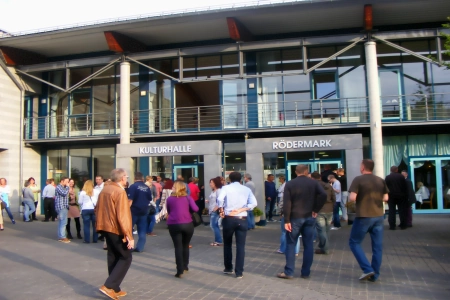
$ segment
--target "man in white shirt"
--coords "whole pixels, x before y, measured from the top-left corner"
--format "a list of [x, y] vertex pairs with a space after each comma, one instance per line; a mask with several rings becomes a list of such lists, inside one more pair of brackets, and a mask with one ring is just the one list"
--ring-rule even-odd
[[[97, 200], [101, 191], [103, 190], [104, 186], [104, 180], [102, 175], [97, 175], [95, 178], [96, 185], [94, 187], [94, 195]], [[105, 242], [104, 237], [101, 233], [98, 238], [98, 240], [103, 241], [104, 241], [103, 249], [106, 250], [107, 250], [106, 245], [106, 240]]]
[[328, 179], [331, 184], [336, 196], [336, 201], [334, 205], [333, 214], [333, 227], [331, 227], [331, 230], [336, 230], [341, 228], [339, 212], [339, 210], [341, 206], [341, 194], [342, 196], [341, 189], [341, 185], [339, 181], [337, 179], [334, 174], [330, 174], [329, 176], [328, 174]]
[[44, 204], [44, 208], [45, 218], [42, 222], [49, 222], [50, 217], [52, 221], [55, 221], [56, 216], [55, 207], [55, 187], [53, 183], [55, 179], [51, 178], [46, 181], [47, 185], [43, 188], [42, 196]]
[[243, 274], [245, 253], [245, 244], [248, 227], [247, 218], [247, 211], [252, 210], [257, 204], [256, 199], [251, 190], [247, 187], [240, 184], [241, 178], [241, 174], [238, 172], [232, 172], [229, 176], [231, 184], [223, 187], [222, 188], [218, 198], [218, 205], [221, 210], [221, 216], [224, 218], [222, 223], [223, 229], [224, 253], [224, 262], [225, 268], [223, 272], [226, 274], [233, 274], [232, 253], [232, 244], [233, 234], [236, 234], [236, 258], [234, 272], [236, 274], [236, 278], [242, 278]]

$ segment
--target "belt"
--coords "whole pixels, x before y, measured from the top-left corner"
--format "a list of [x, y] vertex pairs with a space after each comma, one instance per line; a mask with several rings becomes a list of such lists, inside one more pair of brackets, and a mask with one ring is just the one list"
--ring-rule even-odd
[[244, 216], [230, 216], [226, 215], [225, 218], [231, 218], [240, 219], [244, 220], [248, 218]]

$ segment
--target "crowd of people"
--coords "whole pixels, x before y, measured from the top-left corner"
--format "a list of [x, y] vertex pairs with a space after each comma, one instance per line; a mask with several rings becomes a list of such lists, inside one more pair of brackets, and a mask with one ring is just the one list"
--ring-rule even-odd
[[[101, 176], [95, 176], [95, 184], [90, 180], [85, 181], [80, 192], [72, 179], [63, 176], [57, 186], [53, 179], [48, 179], [42, 194], [45, 218], [42, 222], [57, 221], [58, 242], [69, 243], [72, 238], [70, 220], [75, 219], [76, 237], [86, 243], [104, 241], [104, 248], [107, 252], [108, 278], [99, 290], [113, 300], [126, 295], [119, 287], [131, 264], [132, 258], [131, 252], [143, 252], [147, 236], [156, 236], [153, 232], [154, 224], [165, 219], [174, 247], [176, 270], [175, 277], [182, 278], [189, 269], [189, 254], [194, 228], [204, 221], [196, 222], [196, 212], [201, 217], [204, 208], [210, 216], [210, 225], [213, 237], [210, 246], [223, 247], [224, 273], [243, 279], [246, 233], [256, 227], [252, 209], [258, 206], [251, 174], [229, 173], [229, 183], [221, 176], [209, 179], [209, 185], [212, 191], [208, 198], [203, 196], [204, 187], [198, 185], [198, 178], [190, 177], [187, 184], [181, 175], [175, 181], [155, 176], [145, 176], [140, 172], [134, 173], [134, 183], [129, 185], [127, 173], [122, 169], [113, 169], [107, 181]], [[304, 247], [301, 277], [305, 279], [309, 278], [314, 254], [329, 254], [329, 230], [341, 228], [341, 209], [343, 222], [347, 220], [346, 201], [356, 203], [355, 208], [356, 215], [349, 239], [349, 246], [363, 272], [359, 280], [376, 281], [380, 274], [382, 251], [384, 209], [383, 203], [387, 202], [389, 206], [389, 229], [395, 229], [395, 209], [399, 209], [401, 229], [411, 226], [407, 203], [414, 192], [405, 172], [399, 173], [395, 166], [391, 168], [391, 173], [385, 180], [372, 174], [374, 166], [373, 160], [366, 159], [361, 162], [360, 170], [362, 175], [355, 178], [348, 189], [344, 169], [333, 172], [328, 165], [322, 173], [310, 173], [307, 165], [297, 165], [295, 172], [297, 177], [289, 181], [283, 176], [278, 176], [279, 188], [274, 183], [275, 177], [271, 173], [264, 184], [267, 222], [275, 222], [276, 211], [280, 215], [281, 233], [279, 252], [285, 255], [286, 263], [284, 271], [278, 274], [278, 278], [293, 279], [295, 268], [295, 258], [300, 250], [300, 239]], [[35, 180], [31, 177], [25, 184], [23, 191], [24, 222], [32, 222], [40, 190], [36, 188]], [[10, 192], [5, 178], [0, 178], [0, 184], [3, 206], [14, 224], [14, 219], [9, 208], [8, 196]], [[368, 261], [360, 246], [367, 232], [372, 238], [372, 262]], [[232, 249], [233, 235], [236, 243], [236, 258], [233, 266]], [[133, 230], [136, 225], [137, 243], [134, 239]], [[82, 238], [80, 216], [84, 224]], [[314, 242], [317, 238], [318, 244], [314, 250]]]

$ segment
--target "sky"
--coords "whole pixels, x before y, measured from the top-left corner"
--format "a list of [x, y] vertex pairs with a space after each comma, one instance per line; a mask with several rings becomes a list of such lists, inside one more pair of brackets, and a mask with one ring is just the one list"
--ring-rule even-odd
[[[13, 33], [63, 25], [73, 24], [105, 19], [139, 15], [143, 15], [151, 13], [171, 11], [192, 8], [226, 5], [234, 3], [242, 3], [257, 2], [253, 0], [166, 0], [159, 1], [155, 0], [78, 0], [74, 1], [62, 0], [0, 0], [0, 30]], [[260, 1], [261, 2], [270, 3], [270, 0]], [[282, 2], [279, 0], [272, 0], [272, 2]]]

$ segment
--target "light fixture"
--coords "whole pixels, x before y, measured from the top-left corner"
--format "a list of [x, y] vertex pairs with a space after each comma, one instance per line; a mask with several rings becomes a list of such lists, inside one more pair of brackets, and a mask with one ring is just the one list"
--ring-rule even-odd
[[278, 158], [283, 159], [285, 157], [283, 156], [278, 156]]
[[146, 96], [147, 92], [145, 90], [141, 90], [143, 91], [140, 91], [140, 96]]
[[238, 157], [236, 158], [234, 159], [236, 160], [240, 160], [242, 159]]
[[330, 155], [325, 154], [321, 156], [325, 157], [328, 157]]
[[230, 156], [226, 155], [225, 154], [225, 158], [228, 158]]
[[319, 152], [318, 154], [322, 155], [327, 153], [325, 152]]

